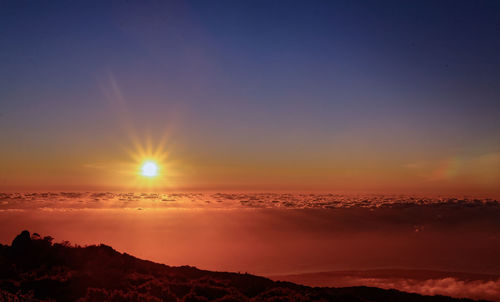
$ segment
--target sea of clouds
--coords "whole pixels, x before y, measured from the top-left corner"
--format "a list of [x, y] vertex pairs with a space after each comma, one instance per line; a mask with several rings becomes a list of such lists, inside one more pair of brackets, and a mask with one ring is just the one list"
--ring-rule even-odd
[[361, 208], [404, 208], [417, 206], [434, 207], [499, 207], [499, 202], [489, 198], [477, 198], [440, 196], [434, 197], [407, 195], [373, 195], [315, 194], [281, 193], [215, 193], [211, 194], [203, 193], [121, 193], [103, 192], [99, 193], [91, 192], [37, 192], [33, 193], [0, 193], [0, 210], [15, 209], [39, 209], [50, 208], [59, 209], [66, 208], [81, 209], [88, 208], [92, 209], [103, 208], [242, 208], [275, 208], [308, 209]]

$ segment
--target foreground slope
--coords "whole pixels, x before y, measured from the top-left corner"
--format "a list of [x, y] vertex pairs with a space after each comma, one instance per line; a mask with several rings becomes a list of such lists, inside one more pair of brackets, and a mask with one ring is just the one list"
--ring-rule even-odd
[[11, 246], [0, 245], [0, 301], [34, 301], [45, 300], [68, 301], [291, 301], [472, 301], [465, 299], [456, 299], [440, 296], [426, 296], [376, 288], [364, 287], [330, 288], [314, 288], [286, 282], [276, 282], [266, 278], [245, 274], [206, 271], [187, 266], [173, 267], [138, 259], [126, 253], [122, 254], [105, 245], [81, 247], [73, 247], [66, 243], [52, 244], [52, 237], [42, 237], [35, 233], [31, 237], [29, 231], [24, 231], [13, 240]]

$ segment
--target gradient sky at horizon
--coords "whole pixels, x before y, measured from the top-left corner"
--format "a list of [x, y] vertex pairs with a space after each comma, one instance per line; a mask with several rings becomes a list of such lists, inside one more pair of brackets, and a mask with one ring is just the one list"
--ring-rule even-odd
[[83, 190], [142, 189], [133, 175], [136, 163], [129, 153], [138, 153], [137, 146], [165, 144], [160, 148], [168, 154], [164, 171], [168, 176], [155, 184], [154, 189], [193, 190], [317, 190], [344, 191], [415, 192], [500, 195], [500, 3], [496, 1], [364, 1], [183, 1], [49, 1], [0, 1], [0, 190], [60, 189]]

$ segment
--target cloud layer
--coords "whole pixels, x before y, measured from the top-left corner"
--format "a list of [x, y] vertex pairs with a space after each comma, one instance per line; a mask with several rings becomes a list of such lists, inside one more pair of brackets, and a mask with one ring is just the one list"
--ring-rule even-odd
[[425, 295], [444, 295], [459, 298], [481, 299], [493, 301], [500, 301], [500, 276], [488, 275], [470, 274], [447, 272], [396, 270], [374, 270], [376, 271], [338, 272], [330, 272], [283, 276], [274, 277], [275, 280], [285, 280], [311, 286], [329, 286], [338, 287], [361, 286], [369, 286], [387, 289], [395, 289], [407, 292], [417, 293]]
[[79, 192], [45, 192], [43, 193], [0, 193], [0, 210], [15, 209], [72, 209], [125, 208], [273, 208], [306, 209], [364, 208], [400, 208], [423, 207], [439, 208], [446, 207], [454, 208], [461, 207], [473, 208], [496, 207], [500, 205], [498, 201], [489, 198], [447, 197], [435, 197], [404, 195], [353, 195], [331, 194], [293, 194], [271, 193], [218, 193], [214, 194], [192, 193], [172, 193], [168, 194], [152, 193], [115, 193], [107, 192], [101, 193]]

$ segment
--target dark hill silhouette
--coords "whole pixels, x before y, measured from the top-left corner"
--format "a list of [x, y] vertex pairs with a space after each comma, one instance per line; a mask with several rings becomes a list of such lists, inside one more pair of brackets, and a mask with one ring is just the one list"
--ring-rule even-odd
[[105, 245], [81, 247], [71, 245], [67, 242], [52, 244], [52, 237], [42, 237], [36, 233], [32, 235], [26, 230], [15, 238], [10, 246], [0, 245], [0, 301], [42, 301], [46, 300], [67, 301], [289, 301], [424, 301], [432, 302], [457, 301], [473, 301], [466, 299], [457, 299], [441, 296], [425, 296], [397, 291], [366, 287], [330, 288], [314, 288], [286, 282], [276, 282], [266, 278], [247, 274], [207, 271], [188, 266], [174, 267], [139, 259], [125, 253], [120, 253]]

